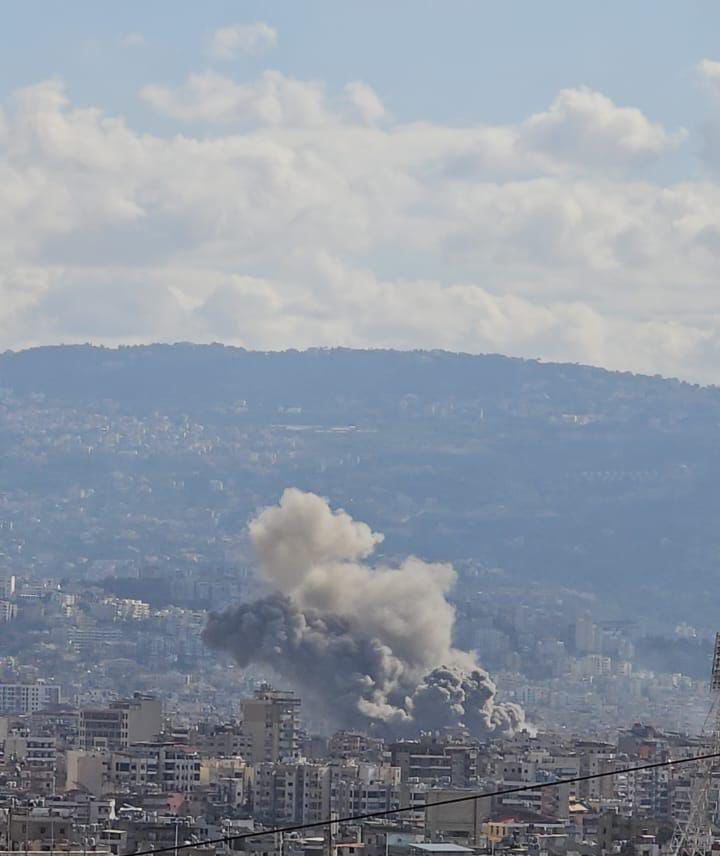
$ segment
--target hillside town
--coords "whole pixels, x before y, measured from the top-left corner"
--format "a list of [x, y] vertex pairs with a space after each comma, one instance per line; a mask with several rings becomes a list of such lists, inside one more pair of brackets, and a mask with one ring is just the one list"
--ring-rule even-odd
[[[136, 578], [108, 578], [118, 568], [114, 562], [92, 562], [85, 581], [23, 578], [10, 575], [0, 578], [0, 682], [11, 685], [52, 684], [62, 688], [63, 699], [80, 706], [142, 691], [162, 695], [166, 713], [187, 726], [193, 719], [233, 719], [243, 698], [271, 674], [254, 663], [242, 669], [226, 653], [209, 650], [201, 637], [211, 612], [246, 599], [254, 584], [251, 569], [191, 567], [176, 570], [166, 585], [168, 604], [154, 607], [148, 601], [109, 593], [120, 584], [152, 591], [161, 575], [170, 576], [165, 565], [149, 561]], [[548, 591], [509, 589], [472, 594], [473, 574], [463, 582], [468, 594], [456, 594], [456, 642], [467, 650], [478, 650], [497, 683], [499, 699], [520, 704], [536, 727], [560, 729], [607, 741], [626, 724], [644, 720], [664, 729], [697, 733], [703, 724], [708, 704], [707, 681], [712, 641], [690, 625], [678, 625], [665, 640], [647, 636], [640, 625], [596, 619], [581, 603]], [[328, 731], [324, 710], [308, 709], [310, 723]], [[649, 660], [648, 650], [663, 647], [664, 655]], [[6, 704], [0, 692], [0, 712], [19, 712]]]
[[[349, 729], [338, 724], [331, 705], [321, 710], [313, 698], [276, 683], [258, 663], [241, 669], [232, 657], [208, 647], [203, 634], [211, 615], [230, 601], [247, 599], [253, 584], [252, 572], [178, 573], [169, 599], [202, 601], [208, 607], [152, 606], [147, 601], [110, 594], [101, 584], [112, 567], [95, 562], [85, 582], [3, 576], [0, 673], [0, 833], [7, 851], [94, 852], [118, 856], [181, 847], [202, 855], [238, 851], [261, 856], [433, 856], [502, 853], [555, 856], [635, 853], [658, 856], [669, 848], [674, 829], [688, 817], [699, 764], [689, 763], [632, 771], [627, 769], [694, 757], [707, 749], [699, 734], [710, 703], [708, 643], [691, 625], [677, 625], [667, 646], [668, 661], [687, 648], [707, 665], [705, 677], [641, 666], [640, 653], [647, 642], [636, 625], [595, 618], [589, 610], [546, 594], [497, 591], [495, 597], [465, 595], [455, 602], [457, 643], [482, 650], [498, 683], [497, 700], [523, 706], [526, 720], [513, 732], [478, 734], [458, 725], [393, 737], [391, 728]], [[152, 562], [137, 580], [155, 579]], [[263, 831], [302, 826], [286, 834]]]
[[[157, 608], [142, 600], [109, 594], [101, 578], [83, 583], [57, 579], [33, 580], [7, 576], [0, 579], [0, 682], [11, 685], [53, 684], [62, 687], [64, 700], [80, 705], [141, 691], [162, 695], [166, 713], [188, 726], [193, 719], [233, 719], [242, 698], [270, 675], [255, 664], [241, 670], [229, 656], [208, 649], [202, 637], [211, 609], [244, 599], [252, 584], [251, 572], [225, 571], [175, 573], [170, 598], [178, 603], [206, 603], [208, 609], [170, 604]], [[645, 648], [663, 642], [643, 635], [640, 627], [594, 619], [588, 611], [557, 598], [512, 589], [492, 597], [466, 595], [457, 606], [456, 634], [467, 649], [478, 649], [493, 672], [501, 699], [520, 704], [537, 727], [556, 728], [605, 740], [633, 721], [650, 721], [660, 728], [695, 733], [702, 727], [708, 703], [706, 679], [711, 643], [687, 625], [678, 626], [666, 642], [666, 663], [658, 658], [654, 669], [646, 666]], [[157, 567], [150, 564], [136, 583], [156, 582]], [[308, 711], [312, 724], [328, 729], [321, 710]], [[7, 701], [0, 691], [0, 712], [18, 712]], [[685, 672], [677, 651], [692, 653]], [[100, 575], [106, 565], [97, 562], [90, 571]]]

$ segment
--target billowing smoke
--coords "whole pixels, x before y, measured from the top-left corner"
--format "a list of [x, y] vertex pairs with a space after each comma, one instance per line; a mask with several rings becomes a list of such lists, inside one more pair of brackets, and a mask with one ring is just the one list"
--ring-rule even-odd
[[471, 654], [452, 648], [454, 609], [446, 598], [456, 574], [449, 564], [430, 564], [411, 556], [397, 567], [373, 566], [366, 561], [384, 537], [342, 511], [332, 511], [326, 501], [314, 494], [287, 488], [278, 506], [265, 509], [250, 523], [249, 530], [260, 564], [261, 576], [270, 593], [264, 598], [211, 616], [203, 637], [210, 646], [230, 652], [242, 667], [252, 663], [266, 665], [324, 707], [326, 713], [344, 727], [375, 725], [393, 734], [463, 725], [473, 734], [511, 733], [524, 723], [523, 710], [516, 705], [495, 703], [495, 684]]

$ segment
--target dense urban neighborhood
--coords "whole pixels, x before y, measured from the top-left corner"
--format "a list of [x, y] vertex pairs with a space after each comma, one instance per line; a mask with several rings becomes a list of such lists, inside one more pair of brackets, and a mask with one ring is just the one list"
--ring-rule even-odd
[[[343, 351], [265, 355], [218, 347], [159, 347], [126, 349], [58, 348], [0, 356], [0, 744], [0, 807], [7, 850], [130, 853], [186, 846], [200, 853], [249, 852], [273, 856], [416, 856], [502, 852], [517, 854], [637, 854], [659, 856], [688, 816], [698, 763], [631, 769], [702, 754], [715, 629], [712, 604], [718, 536], [702, 500], [720, 460], [713, 444], [720, 418], [720, 394], [686, 384], [571, 366], [432, 353], [382, 354]], [[385, 677], [393, 712], [367, 707], [380, 698], [364, 690], [350, 703], [342, 680], [320, 695], [293, 658], [293, 620], [330, 641], [379, 638], [369, 589], [390, 577], [418, 590], [398, 590], [378, 608], [400, 616], [437, 595], [447, 655], [476, 669], [473, 686], [437, 661], [415, 699], [401, 699]], [[320, 513], [320, 531], [335, 526], [370, 545], [325, 548], [311, 561], [290, 549], [290, 563], [333, 574], [361, 574], [369, 588], [352, 621], [338, 604], [318, 613], [318, 579], [293, 600], [273, 581], [272, 548], [293, 505]], [[451, 715], [431, 713], [427, 694], [445, 694]], [[482, 729], [470, 713], [470, 687], [484, 701]], [[649, 511], [674, 517], [672, 525], [648, 527]], [[290, 621], [269, 633], [260, 614]], [[680, 567], [701, 586], [684, 591]], [[233, 622], [260, 621], [237, 636]], [[512, 790], [509, 794], [472, 800], [474, 794]], [[287, 825], [308, 827], [285, 835], [274, 830]], [[379, 681], [376, 663], [362, 680]], [[365, 384], [371, 362], [377, 383]], [[381, 812], [380, 818], [342, 819]]]

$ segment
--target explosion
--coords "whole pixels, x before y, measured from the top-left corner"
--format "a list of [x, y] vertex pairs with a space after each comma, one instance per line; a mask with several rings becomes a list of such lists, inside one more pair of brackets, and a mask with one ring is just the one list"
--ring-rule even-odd
[[270, 593], [263, 598], [210, 616], [203, 638], [213, 648], [230, 652], [241, 667], [252, 663], [266, 665], [295, 686], [342, 727], [380, 727], [390, 735], [462, 725], [476, 736], [514, 732], [524, 724], [524, 713], [518, 705], [495, 702], [495, 685], [472, 654], [452, 647], [454, 608], [446, 597], [456, 578], [453, 566], [410, 557], [396, 567], [374, 566], [367, 561], [384, 537], [341, 510], [333, 511], [322, 497], [292, 488], [285, 490], [279, 504], [262, 511], [248, 526], [259, 561], [261, 578]]

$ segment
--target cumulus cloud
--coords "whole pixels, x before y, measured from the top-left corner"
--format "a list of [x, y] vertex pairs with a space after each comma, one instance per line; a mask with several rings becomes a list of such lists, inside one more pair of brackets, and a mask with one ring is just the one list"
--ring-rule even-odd
[[286, 341], [299, 348], [342, 343], [359, 348], [379, 343], [388, 347], [413, 348], [418, 346], [472, 352], [499, 352], [513, 355], [540, 356], [557, 361], [574, 361], [580, 351], [584, 362], [621, 369], [630, 365], [641, 371], [677, 374], [677, 365], [692, 365], [713, 338], [713, 321], [685, 323], [663, 319], [642, 321], [623, 317], [622, 310], [609, 314], [576, 299], [541, 299], [493, 293], [474, 283], [441, 284], [430, 280], [381, 281], [368, 271], [352, 271], [329, 259], [318, 267], [318, 291], [332, 295], [333, 304], [323, 311], [314, 297], [279, 283], [227, 283], [212, 293], [199, 311], [211, 330], [221, 329], [226, 338], [249, 347], [279, 347]]
[[296, 127], [358, 122], [372, 124], [386, 117], [386, 110], [381, 100], [371, 87], [359, 81], [347, 84], [342, 96], [328, 97], [324, 84], [316, 81], [300, 81], [276, 71], [266, 71], [256, 80], [239, 84], [231, 78], [213, 71], [189, 74], [182, 86], [149, 85], [141, 88], [139, 98], [164, 115], [183, 122]]
[[658, 123], [652, 123], [639, 109], [618, 106], [605, 95], [587, 88], [562, 90], [547, 111], [532, 116], [519, 127], [519, 137], [526, 148], [569, 160], [606, 166], [648, 161], [679, 145], [685, 139], [686, 133], [683, 129], [670, 134]]
[[213, 34], [211, 44], [211, 52], [217, 59], [229, 60], [240, 54], [250, 55], [262, 52], [275, 46], [277, 42], [277, 31], [265, 22], [256, 22], [252, 24], [239, 24], [226, 26], [218, 29]]
[[372, 123], [380, 120], [386, 117], [386, 110], [382, 102], [376, 92], [369, 86], [361, 81], [357, 81], [346, 84], [345, 89], [349, 102], [364, 122]]
[[148, 85], [139, 92], [140, 98], [160, 112], [174, 119], [192, 122], [208, 122], [226, 124], [300, 125], [318, 125], [327, 119], [323, 84], [295, 80], [275, 71], [266, 71], [258, 80], [248, 84], [240, 84], [225, 76], [211, 71], [198, 74], [190, 74], [182, 88], [176, 89], [159, 85]]
[[706, 58], [698, 64], [698, 71], [711, 87], [715, 94], [720, 95], [720, 62]]
[[145, 340], [218, 339], [263, 349], [319, 345], [437, 347], [579, 361], [714, 380], [718, 369], [716, 276], [720, 229], [720, 188], [703, 178], [656, 185], [635, 169], [677, 146], [678, 134], [586, 90], [562, 93], [546, 111], [513, 124], [457, 126], [393, 120], [371, 88], [357, 82], [332, 93], [320, 82], [295, 80], [273, 71], [246, 83], [208, 71], [190, 77], [180, 89], [155, 86], [142, 90], [146, 102], [188, 124], [185, 134], [144, 134], [98, 107], [77, 107], [60, 81], [45, 81], [14, 93], [0, 112], [0, 290], [3, 348], [45, 341], [94, 339], [111, 345], [129, 336], [136, 312], [136, 336]]

